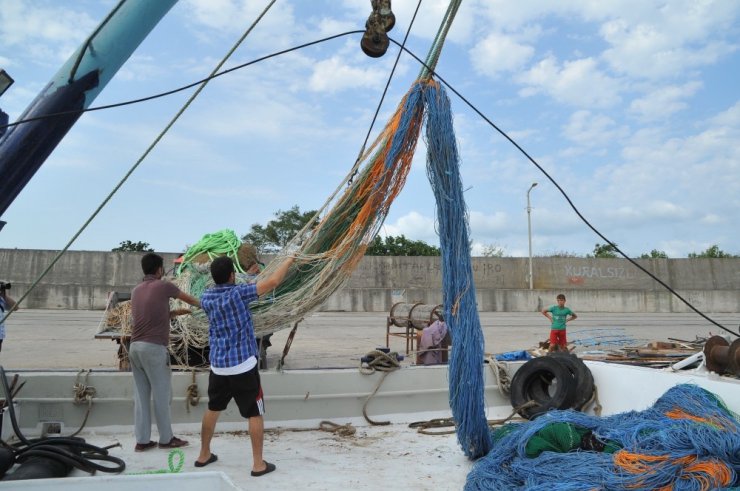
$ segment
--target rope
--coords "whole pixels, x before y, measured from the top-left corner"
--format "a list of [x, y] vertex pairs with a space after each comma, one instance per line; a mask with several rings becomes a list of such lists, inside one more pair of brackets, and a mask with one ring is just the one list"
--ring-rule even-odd
[[[69, 438], [74, 437], [81, 432], [85, 426], [91, 411], [93, 399], [96, 395], [96, 390], [94, 387], [87, 385], [88, 378], [91, 371], [90, 369], [83, 369], [77, 374], [76, 381], [73, 387], [74, 393], [74, 397], [73, 404], [80, 404], [87, 403], [87, 409], [81, 425], [78, 430], [71, 434]], [[85, 377], [84, 383], [80, 383], [79, 377], [84, 371]]]
[[330, 421], [320, 421], [319, 430], [335, 434], [339, 436], [348, 437], [356, 435], [356, 428], [349, 423], [342, 425], [337, 424]]
[[201, 254], [206, 254], [210, 260], [222, 255], [226, 255], [234, 260], [234, 266], [237, 271], [243, 273], [245, 272], [238, 260], [238, 252], [239, 248], [242, 244], [233, 230], [225, 229], [220, 231], [204, 235], [197, 243], [188, 248], [182, 259], [182, 262], [178, 270], [180, 273], [186, 265], [192, 262], [195, 257]]
[[[182, 472], [185, 460], [185, 453], [180, 449], [172, 449], [168, 454], [168, 469], [161, 469], [131, 473], [127, 473], [126, 475], [142, 475], [155, 474], [178, 473]], [[175, 458], [178, 458], [177, 462], [175, 462]]]
[[[3, 319], [3, 322], [17, 309], [19, 305], [48, 273], [69, 248], [112, 198], [159, 142], [205, 87], [210, 79], [206, 79], [196, 90], [149, 146], [129, 170], [117, 184], [80, 228], [67, 243], [62, 250], [58, 252], [50, 263], [17, 302], [15, 307], [8, 312]], [[272, 6], [276, 0], [271, 0], [262, 12], [252, 24], [211, 72], [210, 76], [215, 75], [218, 71], [245, 39]]]
[[453, 21], [463, 0], [451, 0], [442, 22], [439, 28], [424, 64], [417, 78], [420, 80], [426, 80], [430, 79], [440, 57], [442, 47]]
[[442, 258], [444, 317], [449, 326], [452, 339], [452, 348], [449, 367], [449, 382], [450, 404], [453, 415], [458, 424], [458, 441], [467, 457], [474, 459], [487, 453], [491, 445], [485, 413], [483, 361], [484, 355], [484, 340], [475, 297], [475, 288], [469, 246], [468, 218], [464, 200], [462, 182], [459, 172], [459, 159], [452, 122], [450, 102], [443, 88], [436, 83], [430, 83], [424, 94], [424, 102], [427, 108], [426, 119], [427, 174], [435, 195], [438, 229]]
[[280, 359], [277, 366], [277, 371], [282, 371], [284, 364], [285, 359], [288, 354], [297, 330], [299, 324], [303, 319], [296, 322], [295, 323], [289, 334]]
[[196, 370], [192, 370], [192, 383], [187, 387], [186, 392], [185, 404], [187, 413], [190, 413], [190, 406], [196, 407], [199, 403], [200, 399], [198, 388], [196, 381]]
[[390, 421], [379, 422], [370, 418], [367, 413], [367, 407], [369, 403], [378, 391], [388, 374], [400, 368], [400, 364], [397, 352], [386, 353], [379, 350], [374, 350], [365, 355], [361, 360], [360, 372], [364, 375], [370, 375], [378, 371], [384, 373], [371, 393], [364, 402], [362, 412], [367, 422], [373, 425], [389, 425]]
[[503, 397], [508, 397], [510, 390], [511, 381], [508, 376], [505, 366], [493, 357], [489, 357], [489, 366], [496, 380], [497, 386], [500, 393]]
[[421, 421], [413, 422], [408, 425], [409, 428], [416, 428], [418, 433], [435, 436], [451, 434], [455, 433], [456, 429], [445, 431], [427, 431], [431, 428], [455, 427], [455, 423], [454, 418], [438, 418], [425, 421]]

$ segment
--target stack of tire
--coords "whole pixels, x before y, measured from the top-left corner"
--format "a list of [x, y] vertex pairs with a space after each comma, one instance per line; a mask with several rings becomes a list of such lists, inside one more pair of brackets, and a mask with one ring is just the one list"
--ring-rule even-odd
[[517, 370], [512, 379], [510, 389], [511, 404], [522, 417], [531, 420], [552, 409], [571, 409], [580, 410], [591, 400], [594, 390], [594, 380], [589, 368], [576, 355], [563, 352], [553, 352], [547, 356], [535, 358], [528, 361]]

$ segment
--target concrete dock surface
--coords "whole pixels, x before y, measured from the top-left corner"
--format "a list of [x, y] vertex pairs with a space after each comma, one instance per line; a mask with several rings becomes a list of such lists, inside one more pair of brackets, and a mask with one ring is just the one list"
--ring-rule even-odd
[[[21, 310], [10, 315], [6, 322], [6, 336], [0, 354], [0, 364], [6, 369], [118, 369], [117, 344], [109, 339], [94, 339], [104, 312], [100, 310]], [[299, 326], [284, 363], [285, 369], [340, 367], [358, 367], [362, 356], [378, 347], [386, 345], [387, 313], [319, 312], [306, 317]], [[579, 318], [568, 325], [568, 340], [576, 342], [578, 351], [611, 349], [618, 345], [639, 345], [648, 341], [695, 340], [726, 332], [695, 313], [604, 313], [578, 312], [577, 306], [573, 306]], [[480, 321], [484, 333], [486, 354], [534, 348], [549, 336], [549, 322], [538, 312], [480, 312]], [[289, 333], [287, 328], [272, 335], [272, 347], [268, 349], [268, 370], [276, 367], [281, 356]], [[732, 331], [738, 332], [740, 313], [705, 314]], [[405, 355], [405, 340], [400, 337], [390, 337], [390, 349]], [[403, 363], [413, 363], [414, 357], [412, 353]], [[392, 327], [391, 331], [400, 332], [402, 328]]]

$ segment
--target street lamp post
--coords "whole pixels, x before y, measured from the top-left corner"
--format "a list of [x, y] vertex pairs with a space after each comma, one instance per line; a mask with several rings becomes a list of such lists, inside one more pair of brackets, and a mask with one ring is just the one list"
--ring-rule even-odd
[[531, 220], [530, 191], [536, 186], [537, 186], [537, 182], [534, 182], [529, 188], [527, 192], [527, 207], [528, 229], [529, 256], [529, 271], [528, 275], [529, 283], [529, 289], [532, 290], [533, 288], [533, 277], [532, 254], [532, 243]]

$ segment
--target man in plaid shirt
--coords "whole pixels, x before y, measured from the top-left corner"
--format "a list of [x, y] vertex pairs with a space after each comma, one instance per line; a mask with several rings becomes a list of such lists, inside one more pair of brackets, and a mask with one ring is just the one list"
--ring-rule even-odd
[[251, 314], [248, 305], [264, 294], [275, 289], [284, 279], [293, 262], [293, 258], [288, 258], [267, 278], [254, 283], [235, 284], [235, 272], [232, 259], [226, 256], [214, 259], [210, 268], [216, 286], [205, 291], [201, 298], [201, 305], [209, 320], [210, 361], [211, 367], [208, 390], [209, 402], [202, 421], [200, 454], [195, 463], [195, 467], [203, 467], [217, 460], [217, 456], [210, 451], [210, 444], [220, 412], [225, 410], [231, 399], [235, 400], [242, 416], [247, 418], [253, 456], [252, 476], [259, 477], [275, 470], [276, 466], [263, 460], [262, 455], [264, 436], [264, 403], [258, 368], [259, 351], [256, 342]]

